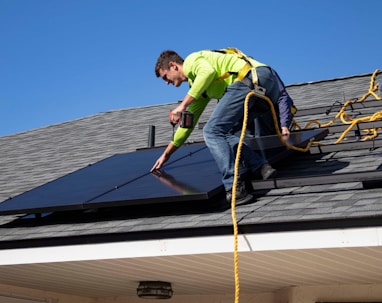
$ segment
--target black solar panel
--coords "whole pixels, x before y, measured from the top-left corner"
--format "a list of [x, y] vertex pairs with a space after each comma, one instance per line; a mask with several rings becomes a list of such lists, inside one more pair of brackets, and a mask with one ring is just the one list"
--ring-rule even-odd
[[[294, 151], [289, 149], [282, 143], [277, 135], [269, 135], [271, 136], [254, 137], [250, 137], [246, 138], [246, 143], [249, 147], [258, 152], [264, 157], [271, 163], [277, 162], [286, 157]], [[318, 129], [312, 129], [292, 132], [286, 142], [289, 144], [289, 145], [302, 148], [307, 146], [307, 145], [313, 138], [313, 141], [318, 141], [325, 137], [328, 133], [328, 130], [324, 128]]]
[[[214, 160], [205, 144], [186, 145], [179, 149], [159, 172], [153, 173], [149, 172], [156, 159], [161, 155], [163, 149], [149, 149], [123, 154], [115, 155], [12, 198], [0, 203], [0, 214], [42, 213], [63, 210], [89, 209], [94, 208], [188, 201], [207, 200], [224, 191], [221, 181], [221, 176]], [[281, 144], [277, 136], [269, 136], [250, 140], [246, 143], [253, 148], [259, 150], [272, 162], [281, 157], [286, 157], [291, 151]], [[289, 139], [290, 143], [297, 146], [306, 145], [312, 138], [319, 139], [327, 134], [327, 130], [322, 129], [293, 133]]]
[[216, 165], [207, 147], [203, 143], [190, 146], [184, 146], [178, 150], [160, 172], [153, 174], [149, 171], [155, 161], [163, 151], [163, 149], [148, 149], [125, 154], [118, 154], [67, 175], [15, 197], [0, 203], [0, 214], [23, 213], [36, 213], [63, 210], [69, 210], [140, 204], [145, 203], [159, 203], [207, 199], [214, 195], [222, 190], [221, 177]]

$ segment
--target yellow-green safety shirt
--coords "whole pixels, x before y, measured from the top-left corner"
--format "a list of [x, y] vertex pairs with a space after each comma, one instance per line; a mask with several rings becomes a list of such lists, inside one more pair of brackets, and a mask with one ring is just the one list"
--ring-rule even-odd
[[[188, 80], [190, 87], [188, 94], [196, 99], [188, 106], [188, 110], [194, 114], [194, 128], [197, 123], [201, 115], [208, 103], [211, 99], [220, 99], [224, 94], [226, 88], [236, 80], [236, 75], [232, 75], [224, 79], [220, 80], [218, 78], [227, 72], [233, 73], [237, 73], [244, 67], [247, 62], [243, 59], [239, 58], [236, 54], [226, 54], [219, 52], [207, 50], [192, 53], [185, 58], [183, 65], [183, 71]], [[172, 142], [175, 146], [180, 147], [187, 139], [193, 130], [193, 128], [188, 129], [178, 127]], [[252, 67], [267, 66], [249, 57]]]

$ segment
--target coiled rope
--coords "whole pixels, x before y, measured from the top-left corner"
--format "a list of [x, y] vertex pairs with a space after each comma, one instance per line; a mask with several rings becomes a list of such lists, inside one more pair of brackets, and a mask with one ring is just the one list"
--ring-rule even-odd
[[[351, 118], [345, 111], [348, 106], [357, 103], [361, 103], [367, 99], [371, 94], [377, 100], [382, 100], [382, 99], [376, 92], [380, 86], [377, 84], [375, 84], [375, 77], [379, 71], [377, 68], [373, 73], [371, 77], [368, 91], [363, 95], [360, 98], [346, 101], [333, 119], [325, 124], [321, 124], [321, 122], [317, 120], [312, 120], [307, 123], [304, 128], [305, 129], [309, 128], [311, 125], [316, 124], [319, 128], [323, 128], [328, 127], [334, 124], [339, 118], [343, 124], [350, 125], [341, 135], [336, 141], [335, 144], [340, 143], [351, 130], [355, 125], [361, 122], [370, 122], [382, 119], [382, 111], [378, 111], [372, 115], [359, 118], [355, 119]], [[363, 140], [374, 139], [377, 135], [377, 131], [380, 130], [375, 128], [373, 129], [363, 130], [367, 132], [372, 132], [372, 135], [367, 136], [363, 138]], [[303, 129], [296, 123], [293, 124], [296, 129]]]

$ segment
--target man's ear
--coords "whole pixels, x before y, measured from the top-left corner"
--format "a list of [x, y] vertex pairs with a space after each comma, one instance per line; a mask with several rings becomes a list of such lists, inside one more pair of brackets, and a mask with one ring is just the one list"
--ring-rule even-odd
[[169, 69], [172, 67], [174, 67], [175, 70], [179, 69], [178, 68], [178, 66], [175, 62], [171, 61], [169, 63]]

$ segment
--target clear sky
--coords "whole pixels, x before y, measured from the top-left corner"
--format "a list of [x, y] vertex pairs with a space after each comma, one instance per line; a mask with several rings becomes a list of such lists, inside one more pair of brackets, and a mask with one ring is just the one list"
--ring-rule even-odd
[[291, 84], [368, 73], [382, 68], [382, 28], [381, 23], [382, 1], [378, 0], [221, 0], [165, 0], [0, 0], [0, 136], [67, 121], [111, 110], [174, 102], [181, 99], [187, 91], [186, 83], [180, 89], [169, 86], [155, 76], [154, 65], [160, 52], [167, 49], [175, 50], [184, 57], [191, 52], [203, 49], [215, 49], [233, 46], [276, 69], [286, 84]]

